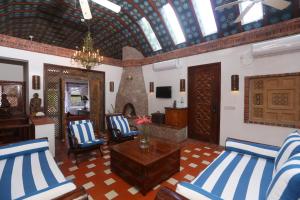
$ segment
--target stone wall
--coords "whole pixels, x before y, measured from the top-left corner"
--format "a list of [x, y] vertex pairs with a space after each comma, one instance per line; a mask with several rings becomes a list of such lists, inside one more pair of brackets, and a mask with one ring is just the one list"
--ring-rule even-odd
[[134, 105], [136, 112], [137, 115], [147, 115], [148, 113], [148, 98], [145, 86], [143, 74], [142, 69], [141, 67], [130, 67], [128, 68], [124, 68], [122, 75], [120, 84], [116, 99], [116, 112], [123, 112], [123, 108], [125, 104], [130, 103]]
[[[123, 112], [123, 109], [126, 104], [129, 103], [133, 104], [137, 115], [148, 115], [148, 98], [145, 86], [144, 78], [142, 69], [139, 65], [135, 67], [124, 68], [122, 75], [120, 84], [116, 99], [116, 112]], [[141, 59], [144, 57], [139, 51], [134, 48], [126, 46], [122, 49], [123, 53], [123, 61], [126, 60], [135, 58], [136, 59]]]

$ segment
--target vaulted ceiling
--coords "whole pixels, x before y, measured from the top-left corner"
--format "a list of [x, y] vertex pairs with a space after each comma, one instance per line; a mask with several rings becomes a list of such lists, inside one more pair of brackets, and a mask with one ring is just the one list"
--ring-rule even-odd
[[[239, 14], [239, 10], [237, 6], [225, 10], [221, 12], [214, 11], [219, 33], [203, 37], [192, 6], [191, 0], [111, 0], [122, 7], [121, 12], [117, 14], [97, 4], [90, 2], [93, 18], [90, 23], [92, 36], [94, 39], [95, 47], [100, 49], [103, 55], [110, 57], [118, 58], [122, 58], [122, 47], [127, 46], [134, 47], [140, 51], [146, 56], [149, 56], [181, 48], [231, 35], [298, 17], [300, 16], [299, 0], [290, 0], [293, 4], [283, 11], [277, 10], [267, 6], [263, 7], [264, 15], [263, 20], [251, 23], [243, 26], [239, 23], [233, 24], [232, 22]], [[82, 14], [78, 0], [0, 0], [0, 33], [26, 39], [29, 39], [29, 35], [34, 35], [33, 41], [40, 42], [73, 49], [77, 46], [81, 46], [83, 38], [88, 30], [86, 24], [81, 22]], [[159, 11], [162, 6], [169, 2], [174, 9], [181, 25], [186, 39], [185, 43], [175, 45], [170, 35]], [[162, 47], [162, 50], [154, 52], [137, 22], [144, 16], [150, 23]], [[234, 0], [211, 0], [212, 6], [215, 7]]]

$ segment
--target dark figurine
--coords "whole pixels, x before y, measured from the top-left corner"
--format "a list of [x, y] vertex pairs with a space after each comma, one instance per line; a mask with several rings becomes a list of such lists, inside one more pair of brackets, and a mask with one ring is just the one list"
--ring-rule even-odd
[[39, 97], [38, 93], [34, 93], [33, 97], [30, 101], [30, 113], [34, 115], [38, 112], [42, 111], [41, 110], [41, 99]]
[[7, 95], [6, 94], [2, 94], [1, 104], [1, 108], [10, 108], [11, 106], [7, 98]]

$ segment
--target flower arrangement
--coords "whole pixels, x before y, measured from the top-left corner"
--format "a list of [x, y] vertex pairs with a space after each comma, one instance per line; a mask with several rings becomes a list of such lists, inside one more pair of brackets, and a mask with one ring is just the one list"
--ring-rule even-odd
[[139, 117], [135, 120], [135, 124], [140, 127], [141, 127], [142, 131], [142, 134], [140, 134], [140, 146], [143, 150], [144, 149], [149, 147], [149, 133], [148, 128], [150, 127], [146, 126], [151, 123], [152, 123], [150, 118], [146, 116], [137, 116]]
[[135, 124], [138, 125], [142, 125], [152, 123], [150, 118], [146, 116], [137, 116], [139, 117], [135, 120]]

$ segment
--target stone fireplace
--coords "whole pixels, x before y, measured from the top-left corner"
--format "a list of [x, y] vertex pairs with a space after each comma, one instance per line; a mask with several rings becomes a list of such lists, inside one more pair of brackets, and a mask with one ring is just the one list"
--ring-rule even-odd
[[[119, 88], [116, 98], [116, 112], [127, 114], [123, 112], [125, 111], [125, 107], [126, 105], [126, 110], [130, 112], [134, 111], [136, 115], [148, 115], [148, 96], [146, 90], [143, 73], [142, 67], [138, 66], [136, 67], [124, 67]], [[134, 59], [143, 58], [143, 55], [135, 49], [131, 47], [123, 47], [123, 60], [130, 60]], [[128, 105], [130, 102], [131, 106]], [[130, 113], [131, 115], [134, 113]]]
[[[124, 113], [125, 109], [126, 104], [127, 105], [126, 109], [130, 109], [134, 111], [136, 115], [148, 115], [148, 97], [146, 91], [143, 74], [142, 69], [142, 67], [127, 67], [129, 68], [124, 68], [123, 74], [122, 75], [120, 84], [116, 99], [116, 112]], [[127, 106], [129, 105], [130, 102], [131, 106]]]
[[125, 105], [123, 109], [123, 112], [122, 112], [125, 117], [130, 118], [135, 117], [136, 115], [135, 107], [134, 107], [132, 103], [129, 103], [125, 104]]

